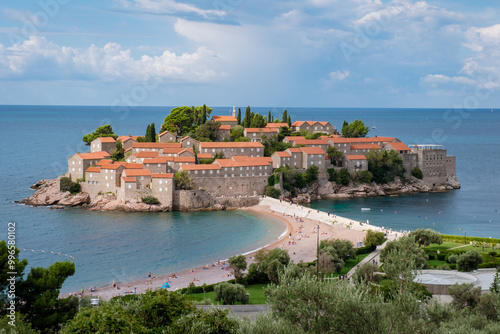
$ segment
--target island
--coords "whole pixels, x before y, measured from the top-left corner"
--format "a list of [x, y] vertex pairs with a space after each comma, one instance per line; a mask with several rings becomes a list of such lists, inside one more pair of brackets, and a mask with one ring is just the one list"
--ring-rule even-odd
[[461, 188], [456, 173], [456, 160], [442, 145], [426, 144], [407, 145], [396, 137], [366, 136], [371, 129], [358, 120], [344, 123], [340, 132], [328, 121], [293, 121], [285, 109], [281, 119], [275, 118], [270, 114], [266, 117], [252, 112], [248, 106], [243, 119], [240, 110], [235, 108], [226, 115], [215, 115], [209, 120], [212, 109], [205, 105], [198, 107], [176, 107], [167, 115], [158, 135], [154, 123], [148, 125], [145, 136], [115, 135], [110, 125], [103, 126], [82, 138], [90, 147], [89, 153], [76, 153], [68, 158], [68, 171], [56, 179], [40, 181], [33, 186], [37, 193], [20, 202], [28, 205], [58, 208], [81, 206], [91, 210], [116, 211], [161, 211], [220, 210], [257, 205], [263, 195], [298, 203], [325, 198], [381, 196], [405, 193], [443, 191]]

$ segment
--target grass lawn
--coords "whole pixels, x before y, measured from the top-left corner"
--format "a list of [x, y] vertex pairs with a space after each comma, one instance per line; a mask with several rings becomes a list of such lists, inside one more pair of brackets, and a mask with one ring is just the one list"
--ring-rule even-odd
[[[265, 290], [268, 285], [267, 283], [265, 284], [260, 284], [250, 285], [245, 288], [250, 295], [249, 304], [266, 304]], [[204, 297], [202, 292], [198, 294], [194, 294], [186, 295], [187, 300], [195, 300], [201, 301]], [[205, 292], [205, 299], [210, 299], [213, 304], [217, 304], [214, 299], [215, 295], [215, 292]], [[241, 305], [241, 303], [237, 301], [236, 305]]]
[[429, 267], [434, 267], [446, 264], [448, 263], [446, 261], [434, 260], [428, 260], [427, 262]]
[[358, 257], [357, 255], [355, 259], [352, 259], [345, 261], [345, 265], [341, 271], [340, 274], [334, 273], [327, 275], [324, 276], [327, 277], [338, 277], [339, 275], [343, 275], [348, 273], [348, 271], [354, 267], [354, 266], [360, 262], [370, 254], [361, 254], [363, 255], [359, 255], [359, 260], [358, 262]]
[[443, 242], [441, 245], [437, 244], [432, 244], [426, 247], [423, 247], [427, 250], [437, 251], [438, 250], [443, 250], [455, 247], [462, 246], [463, 246], [463, 244], [451, 242]]

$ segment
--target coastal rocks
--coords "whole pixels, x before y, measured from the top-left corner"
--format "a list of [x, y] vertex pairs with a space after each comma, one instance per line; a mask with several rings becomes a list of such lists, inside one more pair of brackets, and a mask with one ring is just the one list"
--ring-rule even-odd
[[457, 175], [449, 174], [447, 177], [447, 186], [452, 188], [453, 189], [460, 189], [461, 187], [461, 185], [456, 176]]
[[69, 195], [69, 193], [61, 193], [59, 187], [59, 179], [55, 179], [51, 180], [41, 180], [31, 187], [33, 189], [38, 189], [35, 193], [29, 197], [20, 201], [20, 203], [33, 206], [46, 206], [56, 204], [65, 196]]
[[69, 195], [64, 198], [60, 200], [59, 199], [58, 205], [60, 205], [72, 207], [90, 203], [90, 195], [87, 193], [82, 192], [74, 195]]

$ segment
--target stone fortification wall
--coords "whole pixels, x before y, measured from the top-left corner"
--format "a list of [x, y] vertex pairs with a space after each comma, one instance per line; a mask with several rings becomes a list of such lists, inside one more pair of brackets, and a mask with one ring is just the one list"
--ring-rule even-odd
[[401, 159], [402, 157], [403, 162], [403, 166], [405, 169], [405, 176], [408, 177], [411, 175], [411, 170], [416, 167], [418, 167], [418, 157], [416, 153], [408, 153], [406, 154], [400, 154]]
[[172, 209], [179, 211], [185, 211], [200, 210], [212, 207], [215, 207], [216, 201], [214, 197], [213, 197], [205, 191], [201, 190], [178, 190], [174, 191], [173, 198]]
[[224, 196], [228, 197], [237, 196], [255, 196], [264, 194], [264, 188], [268, 183], [267, 181], [268, 175], [263, 176], [245, 177], [194, 177], [195, 189], [203, 188], [212, 195], [217, 197]]
[[446, 156], [446, 168], [448, 175], [452, 175], [456, 176], [456, 156]]

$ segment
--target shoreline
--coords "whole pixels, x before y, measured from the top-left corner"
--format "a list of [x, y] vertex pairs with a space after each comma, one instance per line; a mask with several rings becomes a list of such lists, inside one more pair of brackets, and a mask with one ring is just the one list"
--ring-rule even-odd
[[[261, 249], [273, 249], [277, 247], [288, 250], [292, 262], [297, 263], [301, 261], [310, 262], [316, 258], [316, 246], [317, 240], [316, 225], [320, 227], [320, 239], [335, 238], [351, 240], [355, 246], [357, 241], [362, 241], [366, 232], [358, 228], [364, 224], [349, 219], [337, 216], [338, 220], [352, 224], [349, 229], [339, 224], [333, 224], [312, 218], [290, 212], [289, 202], [278, 203], [281, 208], [276, 208], [276, 204], [266, 206], [268, 198], [263, 198], [260, 204], [251, 207], [241, 208], [241, 210], [250, 211], [268, 216], [281, 222], [286, 228], [277, 239], [269, 244], [242, 254], [246, 257], [248, 265], [254, 261], [254, 255]], [[149, 289], [161, 288], [165, 282], [169, 282], [170, 286], [169, 291], [174, 291], [186, 287], [192, 282], [197, 286], [204, 284], [208, 285], [234, 279], [234, 275], [222, 264], [227, 261], [222, 259], [219, 263], [208, 264], [204, 267], [199, 267], [157, 276], [153, 272], [150, 279], [145, 272], [145, 278], [117, 284], [121, 289], [114, 289], [111, 281], [109, 286], [99, 287], [92, 293], [87, 287], [84, 292], [84, 296], [98, 297], [107, 300], [117, 296], [144, 292]], [[312, 211], [307, 208], [294, 203], [295, 210]], [[80, 293], [79, 292], [60, 294], [61, 298]], [[379, 231], [378, 227], [370, 227]], [[177, 278], [172, 278], [174, 273]]]

